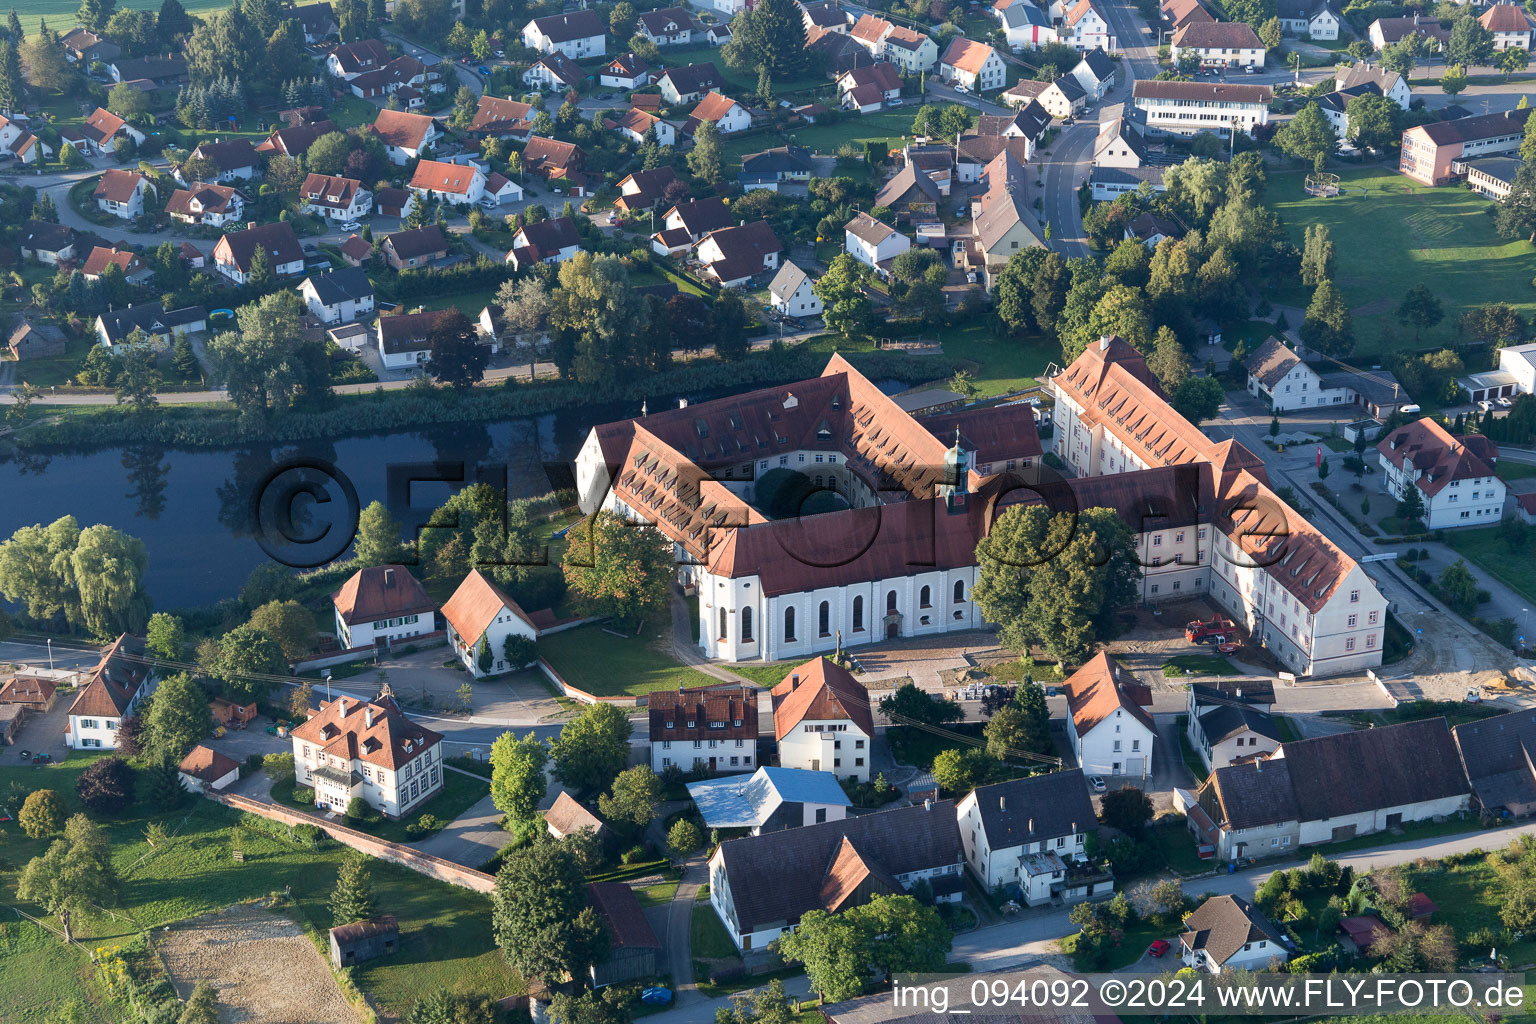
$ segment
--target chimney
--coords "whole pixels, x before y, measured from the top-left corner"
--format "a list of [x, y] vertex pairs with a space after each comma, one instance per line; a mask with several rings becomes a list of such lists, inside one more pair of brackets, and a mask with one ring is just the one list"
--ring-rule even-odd
[[370, 705], [365, 708], [365, 727], [372, 728], [374, 721], [374, 708]]
[[925, 811], [931, 811], [933, 805], [933, 801], [930, 797], [924, 800], [924, 807]]
[[254, 229], [258, 224], [254, 221], [248, 221], [246, 224], [246, 229], [249, 230]]
[[1254, 762], [1256, 772], [1262, 772], [1262, 768], [1263, 758], [1255, 758]]
[[385, 568], [384, 575], [384, 586], [387, 588], [391, 588], [395, 585], [394, 574], [394, 569], [391, 567]]
[[1241, 687], [1235, 689], [1235, 696], [1239, 699], [1241, 699], [1243, 695], [1243, 692]]
[[678, 409], [684, 409], [688, 407], [688, 398], [678, 398]]
[[791, 690], [792, 692], [798, 688], [799, 682], [799, 673], [795, 673], [791, 675]]
[[1034, 819], [1031, 817], [1028, 821], [1028, 830], [1029, 834], [1033, 834], [1035, 830]]
[[999, 796], [999, 810], [1006, 810], [1006, 796]]

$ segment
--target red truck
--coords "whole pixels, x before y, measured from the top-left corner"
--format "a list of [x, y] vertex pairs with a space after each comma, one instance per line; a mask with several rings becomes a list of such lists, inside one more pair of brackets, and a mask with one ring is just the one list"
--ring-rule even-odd
[[1186, 624], [1185, 635], [1187, 641], [1198, 644], [1203, 644], [1215, 642], [1217, 637], [1231, 638], [1235, 631], [1235, 623], [1231, 620], [1218, 617], [1208, 621], [1195, 620]]

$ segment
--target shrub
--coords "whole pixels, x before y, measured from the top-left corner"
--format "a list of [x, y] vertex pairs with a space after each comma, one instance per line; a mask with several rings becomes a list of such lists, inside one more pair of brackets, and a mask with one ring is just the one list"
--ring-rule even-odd
[[315, 792], [313, 788], [307, 787], [296, 787], [293, 792], [293, 797], [296, 803], [313, 804], [315, 797]]
[[346, 817], [353, 822], [364, 822], [372, 819], [375, 815], [373, 809], [362, 796], [355, 796], [349, 802], [346, 809]]
[[636, 845], [623, 853], [621, 857], [621, 862], [626, 866], [637, 863], [643, 862], [649, 858], [649, 850], [643, 845]]
[[54, 790], [39, 790], [29, 795], [22, 806], [18, 816], [18, 823], [27, 836], [35, 839], [42, 838], [60, 831], [63, 827], [65, 816], [64, 803]]
[[406, 834], [412, 838], [423, 838], [441, 830], [447, 822], [430, 813], [425, 813], [415, 822], [406, 825]]
[[76, 788], [77, 794], [87, 809], [98, 814], [118, 814], [132, 802], [134, 793], [134, 772], [124, 760], [115, 756], [101, 759], [90, 765], [78, 778]]

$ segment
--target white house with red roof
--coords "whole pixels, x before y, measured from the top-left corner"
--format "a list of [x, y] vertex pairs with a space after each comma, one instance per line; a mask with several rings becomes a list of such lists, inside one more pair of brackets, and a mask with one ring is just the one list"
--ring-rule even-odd
[[321, 704], [305, 723], [294, 728], [291, 734], [297, 784], [313, 789], [316, 808], [344, 812], [353, 798], [360, 798], [386, 817], [400, 819], [435, 795], [443, 787], [442, 735], [407, 719], [387, 688], [371, 701], [345, 696]]
[[860, 782], [868, 781], [874, 728], [871, 701], [868, 690], [845, 669], [819, 657], [792, 670], [771, 692], [775, 735], [778, 745], [780, 766], [829, 772], [841, 778], [851, 777]]
[[1529, 50], [1532, 44], [1533, 26], [1532, 18], [1523, 7], [1507, 2], [1500, 2], [1491, 5], [1478, 19], [1479, 23], [1492, 34], [1494, 51], [1516, 48]]
[[130, 220], [143, 214], [146, 195], [154, 195], [154, 186], [146, 176], [136, 171], [114, 168], [104, 171], [92, 194], [98, 208], [119, 218]]
[[710, 92], [705, 95], [691, 113], [682, 131], [691, 138], [705, 121], [713, 122], [721, 134], [728, 134], [746, 130], [752, 127], [752, 117], [746, 107], [722, 93]]
[[1495, 525], [1503, 516], [1507, 488], [1494, 469], [1498, 456], [1498, 446], [1482, 434], [1453, 435], [1432, 418], [1426, 417], [1388, 432], [1377, 444], [1378, 459], [1383, 471], [1382, 490], [1400, 501], [1411, 487], [1418, 490], [1425, 509], [1424, 522], [1432, 530], [1456, 527]]
[[335, 614], [335, 630], [338, 643], [346, 649], [375, 645], [387, 648], [391, 642], [434, 632], [436, 606], [420, 583], [404, 566], [387, 565], [363, 568], [353, 574], [331, 598]]
[[1079, 767], [1084, 773], [1140, 778], [1150, 774], [1156, 731], [1152, 717], [1147, 708], [1151, 701], [1150, 690], [1105, 653], [1101, 652], [1066, 680], [1063, 687], [1068, 703], [1067, 734]]
[[386, 152], [391, 163], [401, 166], [421, 156], [423, 151], [434, 143], [439, 135], [435, 120], [427, 115], [384, 109], [378, 113], [371, 130], [385, 143]]
[[69, 709], [65, 737], [66, 746], [76, 749], [97, 750], [117, 748], [117, 731], [123, 718], [134, 714], [145, 698], [152, 694], [158, 681], [153, 665], [145, 656], [144, 638], [123, 634], [105, 650]]
[[1116, 48], [1116, 40], [1105, 17], [1096, 9], [1091, 0], [1078, 0], [1065, 12], [1060, 33], [1060, 40], [1084, 51], [1100, 48], [1111, 54]]
[[8, 153], [22, 164], [29, 165], [36, 163], [41, 158], [46, 159], [52, 155], [53, 149], [42, 142], [33, 134], [0, 114], [0, 151]]
[[418, 196], [427, 197], [444, 203], [466, 205], [478, 202], [485, 192], [486, 176], [479, 168], [472, 165], [429, 160], [422, 160], [418, 164], [409, 186]]
[[[516, 670], [525, 666], [507, 663], [504, 645], [510, 636], [522, 636], [532, 640], [537, 638], [537, 629], [520, 606], [476, 568], [468, 574], [442, 609], [454, 655], [476, 679]], [[490, 651], [490, 668], [484, 669], [480, 666], [482, 646]]]
[[940, 62], [940, 73], [943, 80], [950, 83], [961, 85], [975, 92], [985, 92], [1001, 89], [1006, 83], [1006, 68], [1001, 58], [992, 47], [983, 43], [957, 36], [951, 42]]

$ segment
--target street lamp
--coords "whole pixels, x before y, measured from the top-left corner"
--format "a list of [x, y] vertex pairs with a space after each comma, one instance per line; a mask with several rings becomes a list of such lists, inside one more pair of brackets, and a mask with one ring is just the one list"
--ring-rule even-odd
[[54, 671], [54, 663], [51, 648], [51, 638], [46, 638], [47, 649], [48, 653], [50, 671]]

